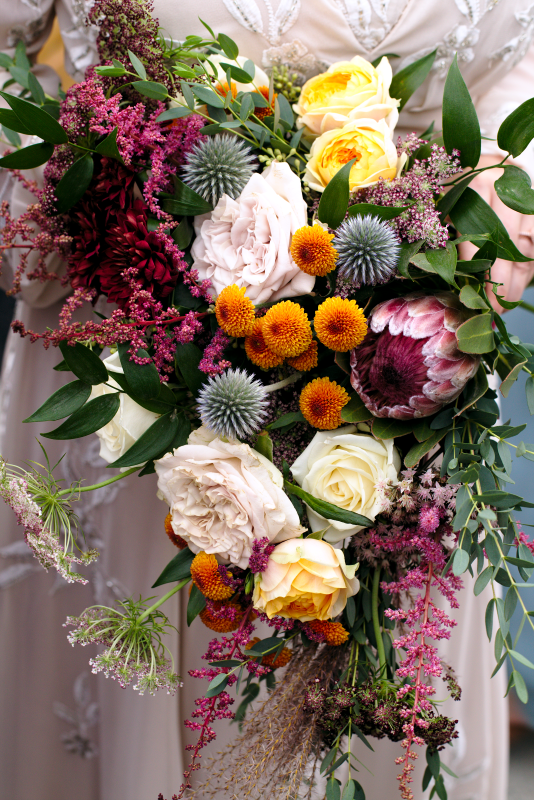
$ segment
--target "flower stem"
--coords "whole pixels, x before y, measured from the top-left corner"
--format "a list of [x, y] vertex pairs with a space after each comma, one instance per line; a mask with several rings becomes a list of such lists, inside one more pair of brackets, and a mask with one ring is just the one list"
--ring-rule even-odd
[[378, 598], [381, 567], [376, 567], [373, 577], [372, 592], [372, 619], [374, 632], [376, 640], [379, 669], [380, 673], [386, 668], [386, 659], [378, 613]]
[[154, 611], [156, 610], [171, 597], [176, 593], [188, 583], [190, 579], [188, 576], [181, 581], [173, 588], [160, 598], [151, 606], [147, 609], [138, 617], [137, 622], [140, 623]]
[[[139, 466], [135, 466], [126, 471], [106, 480], [96, 484], [84, 487], [80, 487], [75, 491], [82, 492], [92, 491], [98, 489], [122, 479], [139, 470]], [[59, 498], [73, 492], [72, 488], [60, 490], [57, 495]]]
[[265, 392], [269, 393], [272, 392], [277, 391], [295, 382], [302, 376], [302, 372], [297, 372], [293, 374], [278, 382], [264, 387]]

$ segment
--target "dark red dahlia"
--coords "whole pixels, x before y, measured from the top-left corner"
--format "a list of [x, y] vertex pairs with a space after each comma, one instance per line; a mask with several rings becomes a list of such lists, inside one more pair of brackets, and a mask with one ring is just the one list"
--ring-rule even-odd
[[132, 293], [132, 278], [140, 289], [149, 291], [155, 299], [160, 300], [168, 296], [173, 290], [176, 284], [179, 272], [179, 260], [176, 254], [167, 251], [163, 237], [154, 232], [148, 231], [147, 224], [147, 209], [142, 200], [135, 200], [131, 208], [117, 214], [116, 221], [107, 231], [104, 254], [97, 271], [102, 293], [106, 295], [109, 302], [115, 302], [121, 309], [126, 309]]

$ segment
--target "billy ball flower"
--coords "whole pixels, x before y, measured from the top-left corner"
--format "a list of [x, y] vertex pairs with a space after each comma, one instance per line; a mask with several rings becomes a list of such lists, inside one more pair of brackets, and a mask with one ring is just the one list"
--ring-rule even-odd
[[338, 646], [345, 643], [347, 641], [349, 634], [340, 622], [335, 622], [323, 620], [314, 620], [308, 623], [308, 627], [312, 630], [314, 634], [318, 634], [329, 646]]
[[287, 362], [290, 366], [299, 371], [302, 372], [308, 371], [316, 367], [318, 363], [318, 346], [316, 341], [313, 339], [308, 348], [300, 355], [293, 358], [289, 358]]
[[243, 610], [240, 605], [234, 602], [212, 601], [208, 600], [206, 606], [200, 613], [200, 618], [204, 625], [210, 629], [219, 633], [226, 633], [238, 629], [243, 616]]
[[178, 549], [183, 550], [188, 546], [186, 541], [180, 536], [175, 533], [172, 524], [172, 516], [170, 513], [165, 516], [164, 526], [165, 532], [170, 540]]
[[391, 279], [395, 273], [400, 251], [400, 245], [396, 234], [389, 224], [370, 215], [357, 215], [344, 221], [335, 234], [334, 245], [338, 254], [338, 275], [347, 282], [357, 286], [384, 283]]
[[267, 347], [263, 334], [263, 330], [264, 318], [259, 318], [254, 320], [251, 331], [245, 339], [245, 349], [247, 356], [251, 362], [265, 370], [271, 369], [282, 364], [284, 360], [283, 356], [279, 356]]
[[340, 413], [342, 409], [349, 401], [349, 395], [341, 386], [327, 378], [317, 378], [309, 383], [303, 390], [300, 396], [299, 406], [304, 417], [313, 427], [323, 430], [333, 430], [341, 424], [341, 418]]
[[228, 599], [235, 593], [232, 587], [225, 584], [219, 571], [219, 565], [215, 556], [202, 551], [196, 555], [191, 564], [191, 576], [194, 583], [206, 598], [213, 600], [220, 601]]
[[316, 224], [312, 226], [305, 226], [297, 230], [292, 237], [291, 248], [291, 254], [298, 267], [307, 274], [315, 276], [325, 276], [336, 267], [337, 252], [331, 241], [335, 235], [331, 234], [320, 225]]
[[[277, 656], [275, 651], [264, 655], [261, 661], [262, 666], [267, 666], [273, 669], [283, 668], [288, 664], [292, 656], [292, 651], [284, 646]], [[255, 637], [246, 645], [245, 650], [253, 649], [256, 644], [261, 641], [259, 637]]]
[[273, 92], [273, 95], [270, 102], [269, 99], [269, 95], [270, 91], [269, 86], [259, 86], [256, 92], [252, 92], [252, 98], [254, 101], [254, 94], [260, 94], [270, 105], [266, 106], [262, 105], [255, 105], [253, 114], [262, 121], [265, 117], [270, 116], [274, 113], [275, 103], [278, 94]]
[[232, 440], [244, 438], [259, 428], [265, 416], [267, 403], [265, 390], [262, 384], [243, 370], [235, 370], [231, 369], [221, 375], [210, 377], [200, 392], [198, 408], [202, 422], [210, 430], [218, 435]]
[[215, 312], [218, 324], [227, 335], [235, 337], [241, 337], [246, 336], [251, 333], [255, 317], [255, 307], [251, 300], [245, 295], [245, 287], [239, 288], [235, 283], [222, 290], [217, 299], [215, 307]]
[[263, 319], [263, 335], [266, 343], [270, 350], [282, 357], [294, 357], [303, 353], [309, 346], [312, 340], [312, 334], [309, 320], [305, 312], [299, 304], [288, 300], [277, 304], [271, 307]]
[[226, 194], [234, 200], [240, 195], [252, 174], [255, 157], [248, 146], [234, 135], [228, 134], [217, 134], [197, 143], [187, 155], [187, 162], [183, 169], [183, 179], [186, 184], [215, 207], [221, 197]]
[[332, 350], [345, 352], [358, 346], [363, 340], [367, 332], [367, 323], [363, 312], [354, 300], [345, 299], [338, 297], [332, 297], [324, 301], [318, 308], [314, 318], [314, 324], [316, 335], [325, 346]]

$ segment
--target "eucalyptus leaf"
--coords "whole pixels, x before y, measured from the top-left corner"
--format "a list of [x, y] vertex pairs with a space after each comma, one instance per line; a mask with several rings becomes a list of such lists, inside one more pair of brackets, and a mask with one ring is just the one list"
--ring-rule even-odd
[[161, 123], [170, 121], [174, 119], [178, 119], [190, 115], [192, 112], [190, 108], [185, 108], [182, 106], [180, 107], [170, 108], [163, 112], [157, 117], [156, 121]]
[[223, 33], [219, 33], [217, 38], [221, 47], [223, 51], [227, 57], [233, 60], [237, 59], [239, 53], [239, 49], [237, 45], [230, 37]]
[[222, 97], [212, 89], [200, 84], [193, 84], [190, 89], [196, 97], [202, 102], [220, 109], [224, 108], [224, 101]]
[[157, 82], [141, 80], [142, 81], [134, 81], [132, 85], [141, 95], [158, 100], [163, 100], [167, 99], [168, 93], [167, 88], [162, 84]]
[[466, 353], [481, 354], [491, 352], [495, 347], [492, 323], [492, 314], [489, 312], [476, 315], [472, 317], [460, 325], [456, 332], [459, 350]]
[[460, 290], [460, 300], [467, 308], [486, 311], [488, 310], [488, 306], [485, 300], [481, 297], [473, 286], [467, 284]]
[[146, 81], [147, 77], [146, 69], [143, 64], [140, 60], [132, 51], [128, 49], [128, 54], [131, 62], [136, 72], [143, 81]]
[[20, 120], [15, 113], [15, 112], [9, 109], [0, 108], [0, 124], [7, 126], [11, 130], [21, 133], [30, 134], [30, 132], [24, 124]]

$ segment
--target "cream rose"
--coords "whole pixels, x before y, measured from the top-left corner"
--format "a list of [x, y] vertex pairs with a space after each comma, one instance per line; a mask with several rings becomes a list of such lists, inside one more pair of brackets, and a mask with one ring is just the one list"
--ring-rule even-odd
[[[304, 490], [315, 497], [333, 504], [343, 509], [362, 514], [373, 521], [382, 508], [376, 484], [387, 481], [396, 481], [402, 464], [393, 439], [377, 440], [370, 435], [355, 433], [357, 427], [350, 425], [328, 432], [319, 432], [291, 467], [292, 474]], [[307, 507], [308, 517], [313, 532], [327, 528], [324, 540], [335, 543], [361, 530], [360, 526], [327, 520]]]
[[299, 116], [297, 123], [299, 127], [305, 126], [311, 133], [318, 135], [330, 130], [341, 127], [350, 122], [362, 119], [385, 120], [391, 132], [396, 127], [399, 114], [397, 109], [400, 101], [390, 97], [389, 90], [392, 78], [392, 71], [388, 59], [384, 57], [376, 68], [360, 56], [356, 56], [350, 61], [333, 63], [327, 71], [308, 80], [303, 86], [299, 100], [294, 109]]
[[[124, 454], [159, 417], [160, 415], [146, 409], [141, 406], [125, 393], [121, 393], [119, 410], [109, 423], [95, 433], [100, 439], [100, 456], [109, 463], [113, 462]], [[120, 388], [119, 384], [110, 377], [107, 382], [109, 385], [101, 384], [93, 386], [90, 399], [114, 393]], [[106, 358], [103, 362], [109, 373], [123, 373], [118, 352]]]
[[311, 293], [315, 278], [301, 271], [290, 256], [291, 237], [297, 229], [307, 224], [306, 204], [302, 196], [300, 181], [287, 163], [275, 162], [261, 174], [256, 173], [252, 175], [239, 198], [235, 200], [224, 194], [211, 214], [197, 216], [194, 221], [196, 237], [191, 250], [193, 265], [202, 280], [210, 278], [216, 295], [232, 283], [245, 288], [247, 296], [256, 304]]
[[341, 128], [328, 131], [315, 140], [311, 148], [305, 178], [312, 189], [322, 192], [339, 169], [354, 158], [358, 159], [351, 168], [349, 183], [351, 191], [377, 183], [379, 179], [390, 180], [396, 177], [405, 160], [398, 158], [396, 148], [391, 138], [391, 133], [385, 120], [376, 121], [367, 119], [349, 123]]
[[276, 615], [298, 619], [304, 622], [316, 619], [325, 620], [333, 618], [340, 614], [345, 607], [348, 598], [356, 594], [359, 588], [359, 582], [355, 575], [357, 565], [346, 566], [343, 551], [335, 548], [323, 541], [307, 538], [305, 539], [292, 539], [277, 546], [269, 558], [266, 570], [256, 575], [253, 597], [253, 603], [255, 608], [266, 613], [269, 619]]
[[279, 542], [299, 536], [305, 529], [301, 527], [298, 516], [290, 500], [283, 491], [283, 477], [279, 470], [264, 457], [245, 444], [237, 442], [224, 442], [202, 427], [189, 438], [188, 443], [159, 459], [155, 464], [160, 495], [169, 503], [173, 530], [188, 542], [190, 549], [195, 553], [202, 551], [214, 554], [223, 562], [230, 562], [243, 568], [247, 568], [253, 541], [266, 537], [272, 542]]

